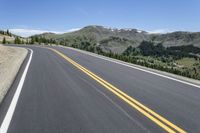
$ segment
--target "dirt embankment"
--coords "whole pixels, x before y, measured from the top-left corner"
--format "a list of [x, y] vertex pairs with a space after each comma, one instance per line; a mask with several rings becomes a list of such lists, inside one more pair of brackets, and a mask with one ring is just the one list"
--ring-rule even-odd
[[0, 104], [3, 99], [15, 78], [19, 69], [23, 62], [28, 52], [26, 49], [22, 48], [12, 47], [4, 46], [0, 44]]

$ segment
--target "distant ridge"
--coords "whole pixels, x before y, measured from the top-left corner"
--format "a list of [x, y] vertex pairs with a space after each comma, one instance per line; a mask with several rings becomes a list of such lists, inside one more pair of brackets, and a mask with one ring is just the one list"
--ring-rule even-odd
[[92, 26], [87, 26], [79, 30], [72, 32], [61, 34], [49, 33], [45, 33], [38, 35], [33, 36], [36, 37], [42, 37], [48, 39], [52, 39], [59, 43], [61, 42], [65, 45], [72, 45], [70, 41], [71, 40], [75, 39], [84, 40], [84, 39], [98, 45], [105, 51], [111, 51], [115, 53], [122, 53], [128, 46], [132, 46], [135, 47], [139, 46], [142, 41], [151, 41], [155, 43], [162, 43], [164, 47], [176, 46], [189, 45], [193, 45], [197, 47], [200, 47], [200, 32], [183, 32], [179, 31], [170, 33], [162, 34], [152, 34], [148, 32], [140, 30], [127, 28], [129, 29], [121, 29], [102, 26], [94, 25], [90, 25]]

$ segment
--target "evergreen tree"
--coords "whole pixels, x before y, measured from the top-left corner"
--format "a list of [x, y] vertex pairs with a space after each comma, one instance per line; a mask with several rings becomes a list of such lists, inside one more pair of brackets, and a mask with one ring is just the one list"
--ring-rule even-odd
[[21, 44], [21, 41], [19, 37], [16, 37], [14, 43], [17, 44]]
[[31, 37], [31, 39], [30, 44], [34, 44], [35, 42], [35, 41], [34, 37]]
[[21, 44], [25, 44], [24, 39], [23, 41], [22, 39]]
[[11, 36], [11, 35], [8, 29], [7, 28], [6, 34], [9, 36]]
[[3, 42], [1, 43], [6, 44], [6, 38], [4, 36], [3, 41]]
[[29, 39], [26, 39], [26, 42], [24, 43], [29, 44]]

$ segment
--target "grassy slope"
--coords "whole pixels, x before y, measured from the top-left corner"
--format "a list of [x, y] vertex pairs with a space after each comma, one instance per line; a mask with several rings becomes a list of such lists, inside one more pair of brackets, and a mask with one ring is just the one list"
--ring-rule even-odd
[[12, 43], [15, 39], [16, 38], [12, 36], [12, 37], [5, 35], [0, 34], [0, 42], [2, 42], [4, 37], [5, 37], [6, 41], [11, 41]]
[[128, 29], [130, 30], [124, 29], [114, 29], [106, 28], [102, 26], [87, 26], [77, 31], [69, 33], [59, 34], [46, 33], [38, 36], [44, 37], [48, 39], [54, 39], [58, 42], [66, 42], [65, 46], [66, 45], [70, 44], [70, 40], [78, 38], [81, 40], [82, 37], [82, 41], [86, 36], [88, 38], [99, 45], [106, 52], [110, 51], [110, 50], [115, 53], [122, 53], [128, 46], [133, 45], [131, 46], [136, 47], [144, 40], [157, 42], [155, 43], [162, 43], [164, 47], [174, 46], [189, 45], [193, 44], [195, 46], [200, 47], [200, 32], [193, 33], [187, 32], [177, 32], [165, 34], [148, 34], [147, 32], [143, 31], [139, 32], [135, 29]]

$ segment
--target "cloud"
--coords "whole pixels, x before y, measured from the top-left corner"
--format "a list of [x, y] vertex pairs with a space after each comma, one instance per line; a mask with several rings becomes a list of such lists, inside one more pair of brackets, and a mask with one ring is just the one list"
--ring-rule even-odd
[[56, 31], [46, 30], [30, 29], [23, 29], [17, 28], [15, 29], [9, 29], [10, 32], [17, 35], [24, 37], [28, 37], [33, 35], [45, 33], [49, 32], [53, 33], [60, 34], [68, 32], [71, 32], [76, 31], [81, 29], [79, 28], [70, 29], [64, 32], [60, 31]]
[[69, 33], [67, 32], [72, 32], [80, 30], [82, 28], [72, 28], [74, 29], [70, 29], [65, 32]]
[[24, 37], [26, 37], [37, 34], [41, 34], [47, 32], [57, 33], [58, 34], [62, 32], [55, 31], [43, 30], [29, 29], [9, 29], [10, 32], [17, 35]]
[[172, 30], [166, 29], [156, 29], [158, 30], [146, 31], [150, 34], [163, 34], [173, 32]]

